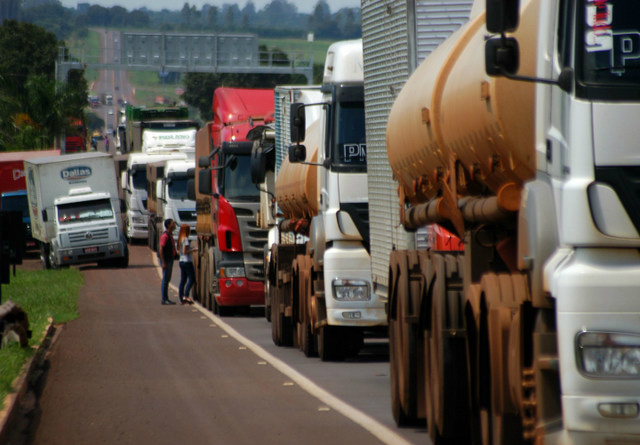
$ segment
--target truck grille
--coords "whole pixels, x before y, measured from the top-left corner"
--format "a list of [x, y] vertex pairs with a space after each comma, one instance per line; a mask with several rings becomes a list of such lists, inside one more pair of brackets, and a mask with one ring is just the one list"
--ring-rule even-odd
[[181, 210], [177, 212], [181, 221], [196, 221], [197, 217], [196, 211], [194, 210]]
[[256, 214], [259, 208], [259, 203], [233, 202], [232, 205], [236, 214], [241, 235], [246, 277], [250, 280], [261, 281], [264, 279], [264, 268], [263, 263], [264, 247], [267, 242], [268, 230], [263, 230], [258, 228], [256, 222]]
[[71, 245], [80, 245], [90, 243], [101, 242], [109, 239], [109, 231], [108, 227], [103, 229], [98, 229], [92, 230], [85, 232], [75, 232], [69, 233], [69, 240]]

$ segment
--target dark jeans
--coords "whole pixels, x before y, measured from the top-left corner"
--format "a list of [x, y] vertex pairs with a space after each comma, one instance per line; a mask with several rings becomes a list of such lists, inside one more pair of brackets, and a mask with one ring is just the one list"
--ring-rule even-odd
[[179, 286], [179, 297], [181, 302], [183, 298], [188, 298], [190, 294], [191, 289], [195, 281], [195, 272], [194, 267], [192, 262], [182, 262], [182, 260], [179, 264], [181, 271], [181, 278]]
[[173, 260], [166, 261], [167, 268], [162, 269], [162, 274], [161, 291], [162, 301], [168, 301], [168, 287], [171, 280], [173, 268]]

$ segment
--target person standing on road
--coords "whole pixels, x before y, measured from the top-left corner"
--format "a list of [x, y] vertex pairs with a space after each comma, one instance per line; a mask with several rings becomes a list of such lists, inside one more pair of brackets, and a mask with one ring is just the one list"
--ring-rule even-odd
[[178, 247], [180, 251], [180, 257], [179, 264], [181, 272], [181, 278], [179, 286], [179, 297], [181, 304], [193, 304], [193, 300], [189, 297], [191, 289], [195, 281], [195, 272], [193, 264], [192, 252], [198, 251], [197, 247], [191, 247], [191, 243], [188, 238], [190, 231], [190, 226], [184, 223], [180, 228], [178, 239]]
[[176, 247], [173, 238], [173, 231], [176, 227], [176, 222], [172, 219], [168, 219], [164, 221], [165, 232], [162, 233], [160, 240], [160, 246], [159, 251], [162, 270], [161, 294], [162, 300], [161, 302], [163, 305], [176, 304], [168, 298], [168, 286], [171, 279], [174, 259], [177, 255]]

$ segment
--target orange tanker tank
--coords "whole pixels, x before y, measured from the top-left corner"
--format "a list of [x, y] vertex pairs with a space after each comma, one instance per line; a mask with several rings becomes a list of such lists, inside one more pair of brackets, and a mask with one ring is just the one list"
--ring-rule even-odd
[[[318, 194], [317, 166], [297, 163], [290, 163], [286, 157], [278, 172], [276, 183], [276, 199], [279, 207], [286, 219], [297, 219], [314, 217], [318, 212]], [[317, 162], [320, 137], [321, 120], [318, 120], [309, 127], [306, 132], [305, 144], [307, 149], [307, 162]]]
[[[497, 198], [498, 205], [505, 210], [514, 211], [519, 208], [521, 184], [536, 174], [533, 119], [535, 84], [527, 82], [514, 82], [503, 77], [491, 78], [484, 72], [485, 15], [483, 11], [473, 17], [425, 60], [407, 82], [393, 105], [387, 124], [387, 144], [388, 158], [395, 177], [398, 181], [402, 205], [426, 203], [440, 197], [457, 207], [459, 198], [466, 196], [478, 196], [488, 188]], [[532, 33], [537, 15], [537, 2], [528, 2], [518, 32], [514, 34], [522, 44], [531, 44], [520, 48], [521, 62], [519, 73], [532, 76], [536, 59], [535, 38], [525, 38], [526, 33]], [[450, 211], [445, 216], [452, 220]]]

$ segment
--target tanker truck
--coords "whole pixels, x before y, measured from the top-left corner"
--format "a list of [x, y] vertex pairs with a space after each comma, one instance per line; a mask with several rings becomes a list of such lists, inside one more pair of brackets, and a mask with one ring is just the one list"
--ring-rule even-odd
[[[434, 223], [452, 230], [465, 240], [463, 252], [444, 252], [398, 243], [384, 256], [372, 251], [372, 262], [385, 261], [388, 277], [374, 277], [374, 288], [388, 296], [392, 409], [399, 424], [425, 416], [432, 442], [495, 444], [549, 443], [578, 444], [639, 443], [640, 316], [640, 218], [635, 177], [639, 164], [637, 152], [640, 78], [639, 7], [635, 2], [534, 0], [521, 2], [496, 0], [475, 2], [468, 21], [428, 56], [413, 73], [396, 98], [386, 124], [386, 157], [397, 195], [395, 216], [408, 240], [418, 228]], [[366, 53], [376, 57], [376, 33], [381, 24], [375, 2], [363, 1], [363, 35]], [[375, 60], [365, 58], [365, 85], [375, 85]], [[369, 165], [370, 202], [377, 198], [372, 183], [383, 177]], [[381, 129], [374, 121], [367, 121], [367, 136]], [[376, 94], [367, 92], [367, 107], [375, 107]], [[371, 208], [371, 221], [384, 215]], [[400, 239], [391, 225], [390, 239]], [[396, 12], [385, 4], [386, 13]]]
[[[307, 356], [318, 354], [322, 360], [340, 360], [357, 353], [362, 346], [365, 330], [386, 330], [385, 300], [372, 293], [369, 245], [366, 162], [366, 146], [364, 130], [364, 102], [361, 40], [336, 42], [329, 47], [325, 63], [321, 99], [318, 103], [295, 103], [291, 105], [290, 115], [292, 144], [277, 173], [275, 184], [275, 198], [282, 217], [278, 223], [279, 241], [270, 247], [268, 275], [273, 341], [279, 345], [297, 344]], [[318, 109], [316, 119], [307, 126], [307, 111]]]

